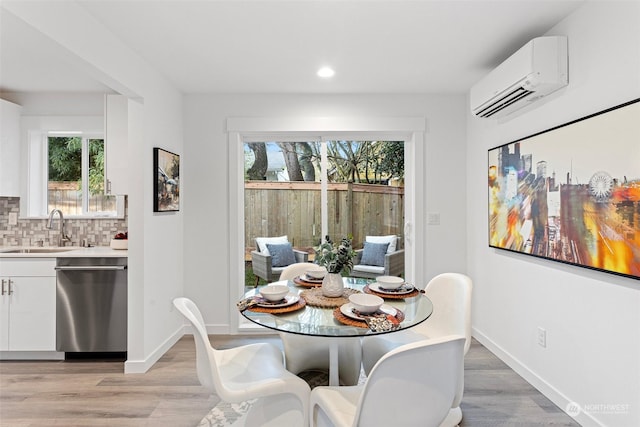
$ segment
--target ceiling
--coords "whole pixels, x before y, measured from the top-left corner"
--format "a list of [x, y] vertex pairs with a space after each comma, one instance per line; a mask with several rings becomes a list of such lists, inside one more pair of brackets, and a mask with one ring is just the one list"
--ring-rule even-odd
[[[195, 1], [161, 0], [79, 0], [80, 4], [99, 22], [167, 78], [175, 86], [184, 93], [465, 93], [475, 82], [533, 37], [542, 35], [581, 5], [582, 0], [503, 0], [493, 1], [425, 0], [419, 1], [385, 0], [324, 1], [305, 0], [287, 1], [201, 0]], [[2, 9], [0, 16], [0, 92], [102, 92], [110, 90], [107, 86], [83, 73], [64, 49], [7, 11]], [[337, 71], [333, 78], [325, 80], [316, 77], [316, 70], [328, 64]]]

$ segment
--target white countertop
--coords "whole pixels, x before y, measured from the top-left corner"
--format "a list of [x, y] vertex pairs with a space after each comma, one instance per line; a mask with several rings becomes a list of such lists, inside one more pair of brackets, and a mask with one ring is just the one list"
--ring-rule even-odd
[[[127, 257], [128, 250], [115, 250], [108, 246], [91, 247], [87, 248], [83, 247], [67, 247], [63, 248], [45, 247], [19, 246], [0, 246], [0, 258], [58, 258], [107, 257]], [[6, 251], [25, 250], [55, 250], [60, 249], [60, 252], [39, 252], [27, 253], [17, 252], [9, 253]]]

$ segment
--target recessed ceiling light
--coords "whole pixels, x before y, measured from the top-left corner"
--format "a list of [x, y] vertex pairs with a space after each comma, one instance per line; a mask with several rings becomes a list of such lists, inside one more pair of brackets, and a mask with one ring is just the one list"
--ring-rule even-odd
[[332, 68], [328, 67], [323, 67], [318, 70], [317, 75], [322, 78], [329, 78], [334, 76], [335, 72]]

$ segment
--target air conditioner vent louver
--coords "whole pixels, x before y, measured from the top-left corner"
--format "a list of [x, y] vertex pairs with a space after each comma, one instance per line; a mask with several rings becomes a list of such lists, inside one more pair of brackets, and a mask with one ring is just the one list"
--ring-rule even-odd
[[498, 118], [506, 116], [521, 108], [533, 104], [539, 99], [567, 85], [568, 81], [568, 71], [567, 38], [563, 36], [547, 36], [533, 39], [517, 51], [470, 89], [470, 105], [472, 113], [478, 117], [485, 118]]
[[482, 117], [490, 117], [531, 94], [535, 92], [520, 87], [495, 101], [494, 103], [484, 108], [476, 113], [477, 116]]

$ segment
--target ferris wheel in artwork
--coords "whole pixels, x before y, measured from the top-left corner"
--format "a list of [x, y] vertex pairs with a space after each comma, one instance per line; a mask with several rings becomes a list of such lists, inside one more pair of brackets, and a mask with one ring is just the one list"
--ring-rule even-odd
[[591, 178], [589, 182], [589, 191], [598, 202], [607, 201], [610, 197], [613, 190], [614, 181], [612, 177], [607, 172], [601, 171], [597, 171]]

